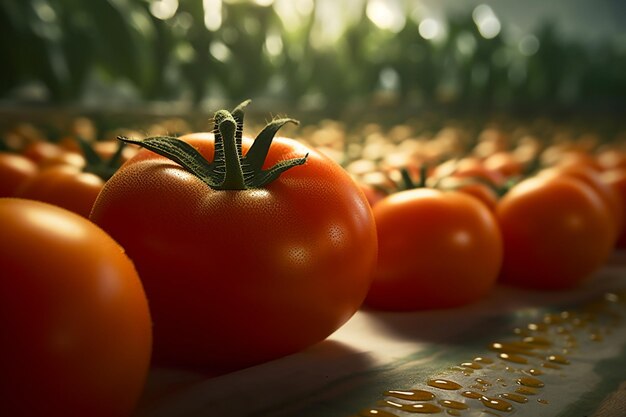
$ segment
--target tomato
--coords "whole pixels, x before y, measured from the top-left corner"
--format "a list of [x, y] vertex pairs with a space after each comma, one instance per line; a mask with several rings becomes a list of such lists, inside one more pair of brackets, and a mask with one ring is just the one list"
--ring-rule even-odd
[[481, 161], [476, 158], [471, 157], [467, 157], [457, 160], [449, 160], [438, 165], [433, 171], [430, 176], [431, 180], [436, 181], [443, 178], [452, 177], [463, 179], [473, 179], [484, 182], [494, 187], [500, 187], [506, 182], [506, 178], [499, 172], [485, 167]]
[[357, 182], [361, 190], [364, 194], [370, 206], [374, 206], [375, 204], [386, 196], [386, 192], [382, 189], [377, 187], [373, 185], [362, 182]]
[[105, 181], [93, 173], [83, 172], [80, 168], [69, 165], [57, 165], [42, 170], [30, 180], [24, 182], [14, 195], [18, 197], [46, 202], [68, 209], [87, 218], [95, 201]]
[[[265, 169], [293, 157], [305, 164], [291, 167], [267, 185], [216, 189], [177, 163], [144, 149], [119, 169], [105, 185], [94, 205], [90, 218], [123, 245], [135, 263], [144, 283], [154, 320], [154, 364], [201, 367], [211, 372], [225, 372], [253, 365], [298, 351], [324, 339], [351, 317], [360, 306], [369, 287], [376, 258], [376, 231], [369, 205], [363, 193], [345, 170], [327, 157], [291, 139], [273, 138], [273, 131], [268, 141], [243, 139], [242, 148], [246, 167], [252, 166], [252, 146], [259, 145], [268, 151], [266, 158], [257, 160]], [[199, 152], [193, 166], [225, 176], [224, 170], [210, 171], [215, 164], [238, 164], [234, 149], [234, 121], [229, 112], [226, 122], [216, 116], [216, 125], [230, 131], [218, 135], [220, 155], [214, 159], [216, 138], [213, 133], [195, 133], [178, 138]], [[147, 146], [163, 137], [131, 142]], [[180, 142], [167, 137], [168, 146], [180, 146]], [[237, 131], [241, 132], [243, 122], [237, 121]]]
[[578, 179], [567, 176], [549, 176], [543, 175], [527, 179], [519, 183], [500, 199], [496, 212], [502, 233], [504, 244], [504, 256], [501, 278], [502, 282], [522, 287], [551, 290], [574, 287], [587, 278], [605, 262], [610, 254], [614, 237], [613, 222], [608, 213], [606, 206], [599, 196], [589, 185]]
[[471, 178], [456, 177], [452, 176], [442, 178], [436, 182], [434, 187], [443, 190], [455, 190], [469, 195], [477, 199], [492, 211], [495, 210], [499, 196], [498, 195], [492, 186], [488, 185], [484, 182]]
[[624, 210], [623, 203], [616, 190], [604, 181], [600, 173], [589, 166], [585, 164], [577, 164], [569, 163], [560, 165], [539, 172], [539, 175], [567, 175], [578, 179], [590, 186], [596, 192], [607, 208], [609, 217], [613, 220], [613, 229], [615, 236], [619, 235], [624, 223]]
[[496, 220], [491, 211], [475, 198], [459, 192], [451, 191], [446, 192], [425, 188], [416, 188], [393, 194], [378, 202], [373, 209], [379, 241], [378, 261], [373, 283], [366, 299], [366, 304], [376, 309], [397, 310], [416, 310], [455, 307], [475, 301], [486, 295], [496, 283], [502, 257], [502, 243]]
[[603, 171], [626, 168], [626, 153], [623, 149], [617, 148], [613, 148], [609, 147], [602, 150], [597, 154], [595, 158], [598, 164]]
[[506, 151], [499, 151], [487, 156], [483, 161], [483, 166], [488, 170], [497, 172], [505, 178], [509, 178], [522, 175], [524, 167], [522, 163], [513, 153]]
[[83, 156], [76, 152], [69, 151], [56, 144], [43, 141], [36, 141], [27, 145], [22, 151], [22, 155], [30, 159], [40, 166], [42, 167], [46, 167], [58, 165], [73, 165], [80, 168], [84, 167], [85, 163], [85, 160]]
[[[113, 139], [111, 140], [106, 140], [95, 142], [93, 144], [93, 148], [96, 153], [104, 160], [110, 160], [118, 151], [119, 145], [119, 141]], [[120, 158], [122, 162], [125, 162], [131, 158], [136, 154], [139, 149], [135, 146], [126, 146], [122, 151]]]
[[8, 197], [13, 196], [16, 191], [23, 183], [37, 174], [38, 170], [37, 165], [29, 159], [21, 155], [4, 152], [0, 152], [0, 197]]
[[135, 268], [122, 249], [112, 238], [88, 220], [66, 210], [40, 202], [10, 198], [0, 198], [0, 340], [0, 416], [74, 416], [111, 417], [131, 415], [142, 392], [149, 367], [151, 347], [151, 322], [145, 294]]
[[[626, 220], [626, 167], [622, 168], [618, 168], [605, 171], [601, 175], [602, 180], [616, 191], [621, 201], [622, 213], [622, 218]], [[626, 222], [623, 222], [617, 238], [616, 245], [619, 248], [626, 248]]]

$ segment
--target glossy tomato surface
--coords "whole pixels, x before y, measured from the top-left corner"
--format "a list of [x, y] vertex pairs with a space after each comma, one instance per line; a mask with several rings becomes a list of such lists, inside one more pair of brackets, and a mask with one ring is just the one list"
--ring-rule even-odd
[[498, 276], [502, 255], [502, 243], [496, 220], [488, 207], [474, 197], [455, 191], [444, 192], [432, 189], [420, 188], [396, 193], [378, 202], [373, 210], [377, 227], [379, 243], [378, 263], [373, 283], [365, 303], [373, 308], [389, 310], [418, 310], [455, 307], [475, 301], [486, 295], [493, 288]]
[[42, 169], [39, 173], [23, 183], [15, 192], [16, 197], [35, 200], [53, 204], [71, 211], [85, 217], [89, 216], [92, 207], [105, 181], [93, 173], [83, 172], [81, 168], [69, 165], [57, 165]]
[[[95, 203], [91, 218], [123, 245], [136, 264], [146, 290], [153, 315], [155, 340], [154, 355], [157, 364], [203, 367], [218, 373], [244, 367], [293, 353], [324, 339], [353, 315], [361, 304], [369, 287], [377, 249], [376, 230], [367, 200], [359, 188], [341, 167], [326, 157], [290, 139], [275, 138], [264, 166], [270, 166], [281, 160], [309, 155], [306, 164], [290, 169], [264, 188], [240, 190], [214, 190], [178, 164], [143, 149], [109, 180]], [[194, 146], [209, 161], [213, 161], [214, 145], [212, 134], [198, 133], [180, 138]], [[252, 142], [244, 140], [244, 155]]]
[[149, 365], [151, 348], [151, 322], [144, 291], [132, 263], [118, 244], [102, 230], [86, 219], [61, 208], [35, 201], [3, 198], [0, 202], [0, 338], [0, 416], [91, 416], [114, 417], [131, 415], [142, 392]]
[[554, 290], [574, 287], [603, 265], [611, 252], [615, 236], [614, 221], [606, 205], [598, 194], [585, 182], [569, 176], [546, 176], [542, 175], [524, 180], [511, 189], [500, 201], [496, 210], [504, 241], [504, 259], [501, 278], [502, 282], [529, 288]]
[[558, 176], [564, 175], [575, 178], [583, 182], [592, 188], [600, 198], [605, 205], [608, 211], [608, 216], [613, 219], [613, 230], [617, 240], [624, 224], [624, 210], [623, 203], [618, 191], [612, 186], [604, 180], [602, 174], [587, 165], [569, 163], [571, 164], [562, 164], [552, 168], [543, 170], [538, 173], [539, 175]]
[[12, 197], [22, 184], [38, 174], [38, 166], [31, 160], [21, 155], [4, 152], [0, 152], [0, 197]]

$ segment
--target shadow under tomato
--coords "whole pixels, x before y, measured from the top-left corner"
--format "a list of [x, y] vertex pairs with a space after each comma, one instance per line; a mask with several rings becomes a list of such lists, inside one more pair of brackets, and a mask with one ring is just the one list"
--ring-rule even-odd
[[541, 318], [542, 314], [551, 310], [567, 308], [600, 296], [604, 293], [624, 287], [623, 267], [608, 265], [578, 286], [567, 290], [553, 291], [527, 289], [515, 287], [498, 283], [490, 294], [478, 301], [461, 307], [447, 309], [409, 312], [392, 312], [363, 308], [363, 313], [367, 314], [378, 329], [400, 339], [417, 342], [427, 342], [451, 345], [461, 344], [465, 346], [482, 343], [486, 340], [502, 334], [509, 334], [516, 327]]
[[254, 415], [281, 410], [288, 404], [303, 404], [312, 401], [311, 394], [324, 392], [332, 383], [366, 371], [373, 365], [369, 354], [357, 350], [344, 343], [333, 340], [325, 340], [300, 352], [258, 365], [233, 372], [217, 376], [195, 371], [162, 368], [152, 369], [136, 416], [188, 415], [205, 416], [221, 416]]
[[381, 330], [401, 339], [417, 342], [423, 342], [453, 345], [461, 344], [466, 346], [474, 343], [482, 343], [486, 339], [502, 333], [509, 333], [519, 319], [516, 313], [523, 309], [544, 308], [554, 305], [555, 301], [561, 302], [569, 297], [562, 293], [558, 297], [553, 293], [544, 294], [536, 291], [530, 291], [506, 286], [498, 284], [490, 294], [478, 301], [460, 307], [408, 312], [396, 312], [382, 311], [366, 308], [362, 309]]

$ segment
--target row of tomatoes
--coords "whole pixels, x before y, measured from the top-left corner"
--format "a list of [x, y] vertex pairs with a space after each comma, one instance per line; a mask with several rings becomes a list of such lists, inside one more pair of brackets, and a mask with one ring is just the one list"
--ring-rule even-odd
[[[508, 154], [500, 153], [497, 158], [508, 161], [499, 168], [489, 167], [489, 159], [470, 157], [447, 161], [430, 169], [415, 167], [400, 174], [394, 171], [386, 173], [386, 186], [362, 185], [372, 205], [378, 232], [379, 247], [377, 271], [366, 303], [379, 308], [408, 310], [457, 306], [480, 299], [499, 282], [526, 288], [544, 290], [561, 290], [577, 286], [605, 264], [615, 247], [626, 247], [626, 228], [624, 224], [626, 196], [626, 164], [602, 171], [589, 155], [569, 155], [556, 164], [523, 175], [524, 167]], [[409, 189], [397, 191], [395, 185], [403, 175]], [[428, 296], [415, 297], [420, 292]]]
[[[532, 288], [557, 289], [574, 286], [602, 265], [623, 236], [626, 164], [601, 172], [587, 155], [518, 180], [523, 166], [486, 164], [487, 158], [470, 158], [429, 167], [408, 166], [404, 173], [388, 172], [388, 187], [373, 189], [351, 177], [343, 168], [315, 150], [289, 139], [276, 138], [265, 152], [262, 173], [268, 173], [279, 161], [306, 156], [305, 164], [285, 171], [266, 187], [232, 191], [215, 190], [179, 164], [147, 150], [123, 148], [125, 163], [108, 181], [86, 171], [85, 155], [42, 141], [25, 146], [19, 155], [0, 154], [0, 197], [22, 197], [0, 200], [2, 231], [2, 300], [2, 329], [16, 342], [4, 348], [2, 402], [14, 416], [57, 410], [62, 415], [127, 415], [138, 400], [151, 359], [153, 365], [202, 367], [209, 373], [228, 372], [298, 351], [323, 339], [348, 320], [360, 306], [393, 310], [411, 310], [459, 306], [486, 296], [498, 281]], [[215, 160], [214, 133], [182, 136], [207, 161]], [[119, 150], [116, 142], [101, 142], [92, 147], [103, 165]], [[402, 176], [409, 185], [428, 185], [390, 193]], [[255, 141], [242, 139], [242, 158]]]

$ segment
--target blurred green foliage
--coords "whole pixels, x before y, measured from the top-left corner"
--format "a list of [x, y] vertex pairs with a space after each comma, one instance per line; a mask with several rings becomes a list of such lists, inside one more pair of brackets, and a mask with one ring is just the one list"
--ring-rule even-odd
[[9, 100], [19, 99], [25, 87], [33, 84], [44, 90], [44, 99], [53, 103], [80, 102], [94, 95], [94, 83], [103, 87], [127, 84], [138, 99], [147, 101], [180, 100], [198, 104], [209, 96], [235, 102], [248, 97], [265, 97], [293, 105], [307, 105], [333, 109], [356, 103], [369, 104], [383, 101], [405, 106], [446, 106], [458, 109], [503, 109], [512, 110], [597, 109], [611, 111], [626, 109], [626, 50], [611, 42], [593, 47], [560, 39], [548, 21], [531, 37], [526, 49], [506, 36], [506, 26], [496, 36], [485, 38], [470, 14], [447, 16], [445, 37], [426, 40], [420, 33], [419, 20], [408, 17], [400, 31], [383, 29], [366, 16], [366, 1], [345, 26], [340, 36], [325, 44], [315, 39], [327, 29], [314, 1], [295, 24], [279, 14], [275, 6], [242, 1], [219, 1], [218, 27], [207, 29], [207, 0], [179, 0], [172, 16], [154, 16], [154, 0], [27, 0], [0, 2], [0, 53], [4, 60], [0, 68], [0, 97]]

